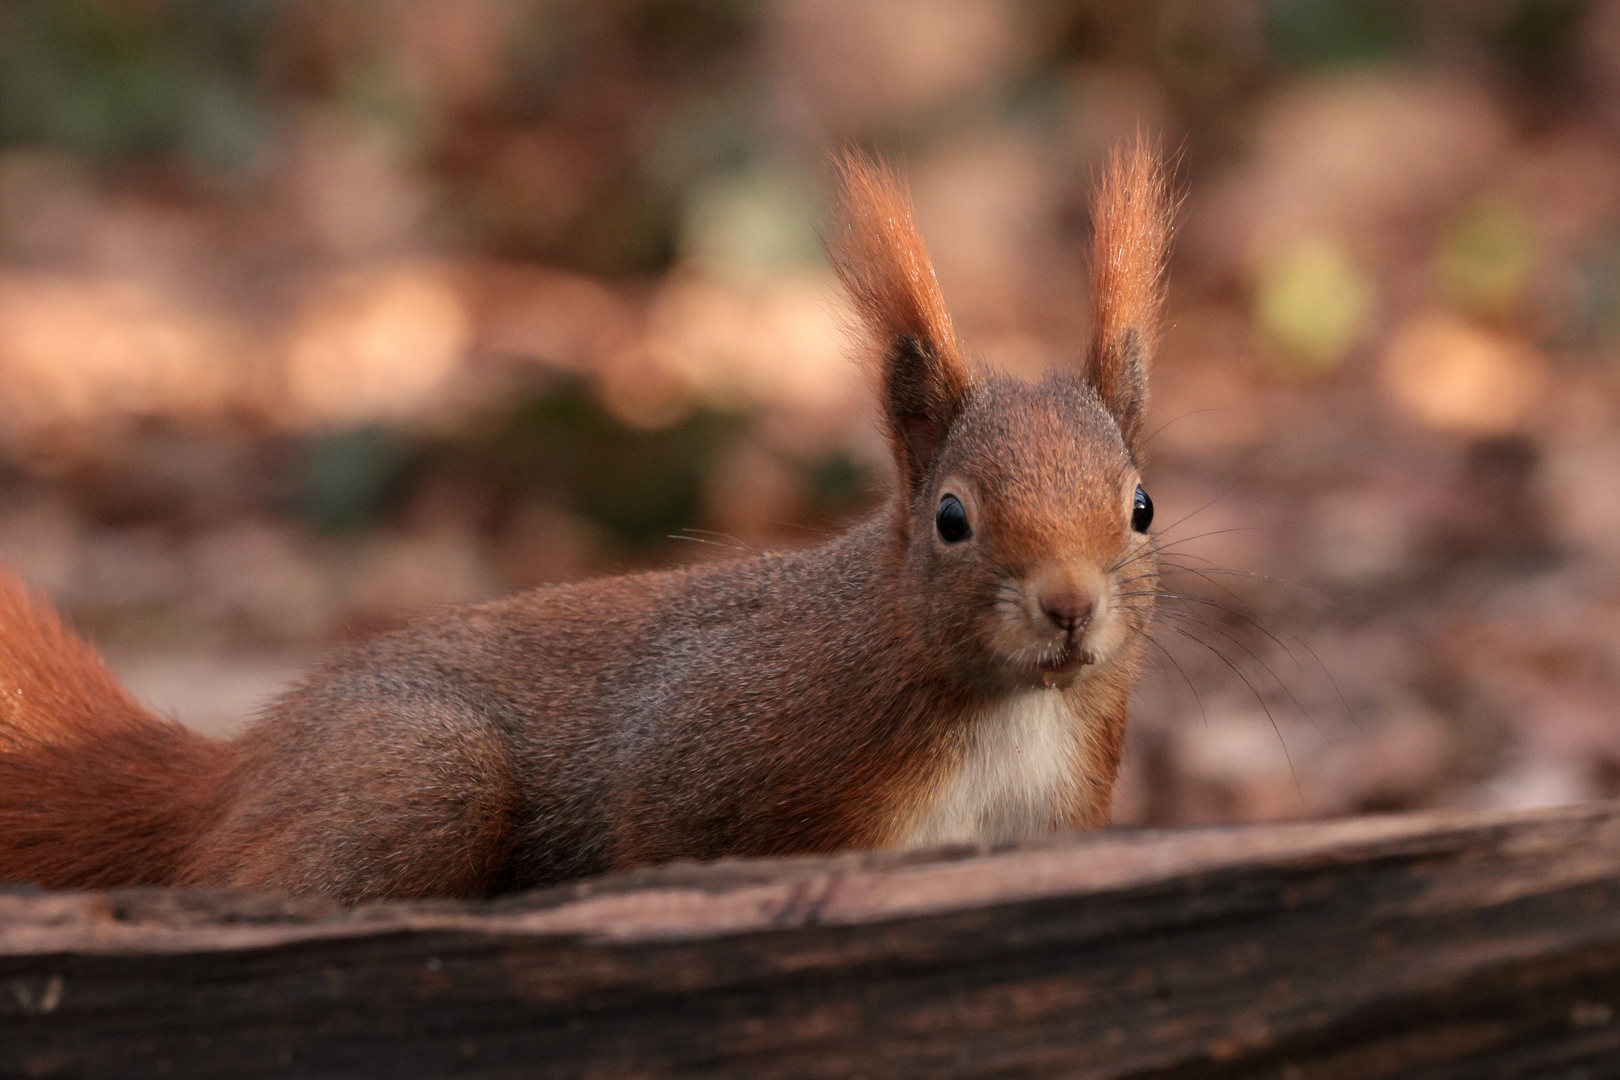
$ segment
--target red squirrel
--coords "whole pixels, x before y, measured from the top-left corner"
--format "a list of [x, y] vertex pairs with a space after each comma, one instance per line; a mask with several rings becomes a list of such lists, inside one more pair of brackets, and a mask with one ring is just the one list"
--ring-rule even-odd
[[893, 493], [874, 515], [821, 547], [545, 588], [445, 612], [346, 648], [275, 702], [236, 740], [216, 741], [147, 712], [115, 681], [98, 655], [13, 579], [0, 575], [0, 880], [71, 889], [143, 885], [230, 887], [329, 895], [347, 903], [385, 898], [475, 898], [663, 860], [1003, 842], [1106, 822], [1134, 682], [1157, 588], [1151, 512], [1139, 475], [1147, 367], [1157, 339], [1170, 212], [1164, 171], [1143, 140], [1112, 155], [1096, 192], [1092, 342], [1085, 358], [1034, 383], [972, 368], [958, 342], [902, 187], [884, 168], [855, 155], [841, 161], [841, 214], [828, 253], [861, 318], [897, 475]]

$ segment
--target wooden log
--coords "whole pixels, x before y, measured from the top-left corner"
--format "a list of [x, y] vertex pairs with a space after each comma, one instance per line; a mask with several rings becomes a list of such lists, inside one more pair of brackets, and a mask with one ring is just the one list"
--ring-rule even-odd
[[1538, 812], [1421, 815], [1231, 828], [1103, 832], [1009, 850], [675, 865], [479, 904], [384, 904], [344, 911], [315, 900], [151, 890], [74, 895], [14, 889], [0, 894], [0, 1075], [37, 1077], [650, 1076], [824, 1077], [995, 1076], [1342, 1078], [1620, 1076], [1620, 806], [1605, 804]]

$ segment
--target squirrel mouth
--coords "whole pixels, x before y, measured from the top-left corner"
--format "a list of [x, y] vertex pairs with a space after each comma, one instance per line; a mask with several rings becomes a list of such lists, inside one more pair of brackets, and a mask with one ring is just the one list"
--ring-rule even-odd
[[1069, 685], [1078, 678], [1084, 668], [1098, 663], [1100, 658], [1094, 650], [1080, 646], [1066, 639], [1059, 646], [1057, 653], [1050, 659], [1039, 664], [1042, 682], [1049, 687], [1060, 687]]

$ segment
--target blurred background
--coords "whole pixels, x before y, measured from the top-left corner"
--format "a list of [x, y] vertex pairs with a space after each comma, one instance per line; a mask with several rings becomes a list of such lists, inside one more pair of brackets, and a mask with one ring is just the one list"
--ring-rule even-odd
[[586, 576], [815, 542], [878, 500], [888, 468], [819, 242], [831, 147], [854, 143], [886, 155], [906, 174], [958, 328], [986, 362], [1025, 373], [1075, 361], [1086, 341], [1087, 186], [1106, 147], [1142, 128], [1176, 151], [1184, 201], [1171, 275], [1170, 328], [1155, 378], [1148, 483], [1174, 556], [1152, 664], [1142, 680], [1115, 820], [1159, 824], [1317, 816], [1428, 806], [1524, 806], [1620, 795], [1620, 3], [1576, 0], [884, 0], [8, 0], [0, 10], [0, 559], [54, 597], [147, 702], [205, 730], [233, 732], [330, 643], [392, 624], [413, 610]]

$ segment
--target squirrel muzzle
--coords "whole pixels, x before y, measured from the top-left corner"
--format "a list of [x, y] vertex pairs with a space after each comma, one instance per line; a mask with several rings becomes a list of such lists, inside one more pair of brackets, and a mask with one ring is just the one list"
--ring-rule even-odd
[[1082, 677], [1086, 668], [1105, 664], [1117, 648], [1123, 635], [1111, 596], [1107, 576], [1087, 559], [1052, 559], [1003, 584], [1002, 596], [1017, 602], [1000, 604], [992, 646], [1007, 666], [1031, 682], [1048, 686], [1067, 686]]

